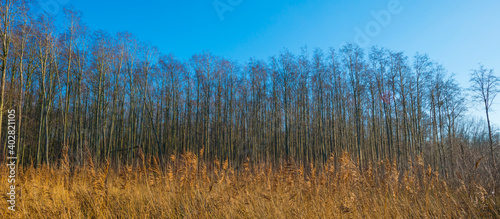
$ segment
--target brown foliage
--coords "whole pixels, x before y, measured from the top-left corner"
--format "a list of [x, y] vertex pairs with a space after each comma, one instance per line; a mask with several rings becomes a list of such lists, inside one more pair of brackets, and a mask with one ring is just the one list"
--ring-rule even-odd
[[[38, 168], [28, 167], [21, 170], [18, 186], [20, 194], [15, 212], [8, 211], [6, 201], [0, 204], [0, 218], [185, 218], [335, 218], [339, 217], [360, 218], [439, 218], [500, 217], [499, 195], [491, 195], [479, 184], [466, 185], [463, 181], [459, 187], [449, 186], [431, 167], [425, 168], [419, 157], [413, 165], [412, 160], [407, 170], [399, 171], [395, 162], [387, 161], [369, 165], [361, 174], [356, 163], [352, 161], [348, 153], [343, 153], [339, 159], [340, 163], [336, 171], [333, 163], [334, 157], [330, 157], [329, 162], [322, 167], [307, 165], [308, 172], [304, 171], [304, 165], [290, 161], [273, 170], [272, 164], [267, 163], [245, 164], [239, 169], [235, 169], [225, 160], [222, 164], [218, 161], [207, 162], [188, 152], [178, 157], [172, 156], [162, 172], [158, 157], [140, 156], [142, 165], [118, 167], [115, 171], [110, 166], [110, 162], [94, 166], [92, 159], [88, 159], [88, 164], [83, 167], [76, 167], [73, 175], [69, 176], [64, 156], [60, 169], [52, 169], [45, 166]], [[3, 164], [0, 174], [5, 179], [7, 171]], [[8, 183], [4, 180], [0, 186], [5, 189]]]

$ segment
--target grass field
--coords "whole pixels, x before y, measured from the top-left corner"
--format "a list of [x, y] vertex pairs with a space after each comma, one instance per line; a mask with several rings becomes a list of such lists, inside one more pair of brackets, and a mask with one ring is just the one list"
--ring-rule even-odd
[[[8, 205], [5, 201], [0, 202], [0, 218], [472, 218], [500, 218], [499, 195], [493, 196], [478, 184], [470, 183], [454, 186], [448, 185], [436, 172], [427, 167], [418, 159], [412, 162], [408, 170], [399, 172], [395, 163], [385, 162], [374, 164], [364, 170], [361, 174], [357, 165], [344, 153], [340, 158], [339, 166], [335, 167], [332, 156], [327, 164], [321, 167], [308, 166], [305, 171], [302, 165], [288, 162], [273, 168], [271, 164], [264, 163], [248, 165], [248, 163], [236, 168], [229, 166], [227, 161], [202, 162], [191, 152], [178, 157], [172, 156], [162, 170], [158, 164], [158, 158], [140, 156], [132, 166], [120, 166], [107, 164], [95, 165], [90, 158], [86, 160], [84, 167], [71, 167], [65, 158], [54, 168], [43, 167], [37, 168], [28, 167], [21, 169], [17, 181], [18, 194], [15, 213], [7, 209]], [[3, 191], [7, 191], [7, 167], [2, 165], [1, 174]], [[6, 192], [2, 192], [4, 200], [7, 200]]]

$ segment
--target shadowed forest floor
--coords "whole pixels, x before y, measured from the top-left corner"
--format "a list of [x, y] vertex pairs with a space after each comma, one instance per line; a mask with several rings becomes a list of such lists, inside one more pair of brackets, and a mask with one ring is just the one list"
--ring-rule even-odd
[[[273, 170], [272, 164], [243, 164], [238, 168], [230, 167], [227, 161], [202, 162], [191, 152], [178, 157], [172, 156], [164, 167], [160, 168], [158, 158], [141, 155], [132, 166], [120, 166], [107, 164], [95, 165], [90, 158], [86, 160], [84, 167], [72, 167], [65, 158], [54, 168], [43, 167], [37, 168], [28, 167], [20, 170], [17, 187], [16, 212], [7, 211], [7, 201], [0, 202], [0, 218], [7, 218], [338, 218], [500, 218], [500, 196], [493, 196], [478, 184], [470, 183], [453, 186], [447, 184], [436, 172], [425, 166], [419, 158], [411, 163], [410, 168], [405, 171], [398, 171], [395, 163], [381, 162], [370, 166], [360, 173], [359, 168], [345, 152], [339, 159], [339, 164], [335, 167], [332, 156], [327, 164], [320, 168], [310, 165], [304, 170], [303, 166], [290, 162], [280, 165]], [[2, 180], [7, 178], [6, 165], [2, 165], [0, 173]], [[1, 180], [2, 191], [6, 191], [7, 181]], [[6, 192], [2, 192], [3, 200], [7, 199]]]

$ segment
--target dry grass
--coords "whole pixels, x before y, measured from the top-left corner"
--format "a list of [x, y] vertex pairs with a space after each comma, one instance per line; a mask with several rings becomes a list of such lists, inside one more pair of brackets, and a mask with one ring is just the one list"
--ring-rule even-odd
[[[7, 210], [7, 201], [0, 202], [0, 218], [7, 218], [338, 218], [496, 218], [500, 218], [499, 196], [491, 196], [479, 185], [448, 186], [435, 171], [425, 167], [420, 160], [412, 162], [408, 171], [398, 172], [395, 163], [381, 162], [370, 166], [361, 174], [357, 165], [345, 154], [339, 159], [340, 163], [336, 170], [332, 157], [325, 166], [318, 168], [311, 165], [305, 171], [302, 165], [289, 162], [273, 171], [272, 166], [265, 163], [254, 165], [245, 164], [237, 169], [230, 166], [227, 161], [207, 163], [201, 161], [191, 152], [178, 157], [172, 156], [162, 171], [157, 158], [141, 156], [134, 166], [110, 167], [109, 162], [96, 168], [91, 159], [87, 160], [85, 167], [70, 169], [67, 159], [62, 159], [60, 168], [25, 168], [18, 177], [18, 186], [17, 211], [13, 213]], [[5, 165], [1, 165], [2, 191], [6, 191], [7, 186]], [[7, 192], [2, 192], [5, 201]]]

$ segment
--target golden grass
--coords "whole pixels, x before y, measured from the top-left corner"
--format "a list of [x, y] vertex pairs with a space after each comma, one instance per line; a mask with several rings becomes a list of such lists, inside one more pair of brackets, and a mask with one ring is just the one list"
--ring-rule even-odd
[[[303, 166], [290, 162], [282, 165], [273, 171], [272, 165], [264, 163], [252, 165], [247, 163], [237, 168], [231, 167], [227, 161], [202, 162], [191, 152], [178, 157], [172, 156], [163, 170], [161, 170], [158, 158], [141, 156], [134, 166], [110, 167], [109, 162], [95, 168], [91, 158], [87, 160], [85, 167], [70, 169], [67, 159], [62, 159], [60, 168], [25, 168], [18, 177], [18, 195], [15, 213], [7, 210], [7, 201], [0, 202], [0, 218], [471, 218], [500, 218], [499, 196], [488, 196], [487, 192], [478, 184], [449, 187], [434, 170], [425, 167], [420, 160], [414, 161], [408, 171], [398, 172], [395, 163], [381, 162], [370, 166], [361, 174], [357, 165], [345, 153], [340, 158], [340, 163], [336, 170], [332, 156], [327, 164], [320, 168], [310, 165], [305, 171]], [[0, 175], [2, 191], [7, 191], [7, 170], [3, 164]], [[7, 200], [6, 192], [2, 192], [4, 200]]]

